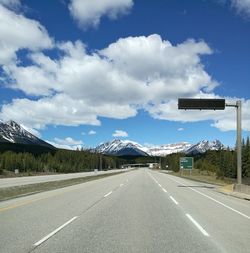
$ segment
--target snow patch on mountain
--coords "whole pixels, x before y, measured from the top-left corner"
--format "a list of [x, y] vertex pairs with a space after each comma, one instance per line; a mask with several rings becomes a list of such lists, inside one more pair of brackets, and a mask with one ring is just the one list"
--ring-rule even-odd
[[179, 142], [181, 143], [168, 144], [156, 146], [150, 147], [148, 148], [147, 153], [152, 156], [164, 156], [174, 153], [186, 152], [184, 151], [191, 147], [191, 144], [187, 142]]
[[98, 146], [94, 149], [95, 152], [112, 155], [137, 155], [148, 156], [146, 155], [153, 156], [165, 156], [174, 153], [184, 153], [188, 155], [196, 154], [200, 153], [204, 153], [209, 150], [215, 150], [224, 149], [225, 147], [219, 140], [211, 141], [204, 140], [198, 143], [193, 145], [187, 142], [183, 142], [171, 144], [157, 145], [151, 145], [143, 146], [136, 142], [128, 140], [123, 140], [115, 139], [115, 140], [103, 143]]
[[95, 148], [95, 151], [99, 153], [114, 155], [137, 155], [145, 156], [149, 155], [145, 152], [143, 147], [139, 144], [135, 142], [127, 140], [123, 140], [115, 139], [115, 140], [104, 143], [103, 143]]
[[208, 151], [209, 150], [215, 150], [226, 149], [226, 148], [219, 140], [215, 140], [210, 142], [207, 140], [203, 140], [196, 144], [191, 146], [191, 147], [184, 152], [187, 154], [195, 154], [204, 153]]

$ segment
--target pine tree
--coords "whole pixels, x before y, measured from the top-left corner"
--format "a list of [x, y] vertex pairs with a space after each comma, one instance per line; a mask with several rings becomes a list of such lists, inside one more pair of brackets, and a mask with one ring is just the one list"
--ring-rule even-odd
[[250, 174], [250, 143], [249, 136], [248, 136], [246, 141], [245, 154], [245, 176], [248, 176], [249, 178]]

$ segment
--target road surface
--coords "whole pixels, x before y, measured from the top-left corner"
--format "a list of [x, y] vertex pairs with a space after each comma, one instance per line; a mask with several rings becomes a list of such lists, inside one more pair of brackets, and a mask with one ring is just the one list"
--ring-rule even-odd
[[0, 181], [0, 188], [12, 187], [17, 186], [32, 184], [39, 183], [64, 180], [68, 179], [84, 177], [100, 175], [105, 174], [109, 174], [111, 173], [125, 171], [123, 168], [123, 170], [119, 169], [115, 169], [115, 170], [102, 171], [98, 171], [94, 172], [95, 171], [87, 172], [76, 173], [60, 174], [53, 175], [33, 176], [22, 177], [6, 178], [1, 178]]
[[168, 252], [190, 252], [195, 253], [216, 252], [243, 253], [250, 252], [250, 205], [248, 201], [230, 197], [216, 192], [213, 185], [199, 183], [146, 169], [141, 169], [77, 185], [2, 202], [0, 202], [0, 248], [2, 253], [17, 252], [28, 252], [41, 253], [48, 252], [59, 253], [88, 252], [92, 253], [129, 252], [157, 253]]

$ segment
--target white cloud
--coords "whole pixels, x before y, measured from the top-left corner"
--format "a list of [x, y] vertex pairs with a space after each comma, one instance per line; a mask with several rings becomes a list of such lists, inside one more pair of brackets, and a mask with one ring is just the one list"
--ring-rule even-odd
[[[148, 107], [148, 111], [153, 118], [173, 121], [180, 122], [195, 122], [207, 120], [212, 120], [211, 126], [218, 127], [221, 131], [236, 130], [236, 115], [235, 108], [230, 107], [226, 107], [226, 109], [222, 111], [204, 110], [201, 111], [197, 110], [178, 110], [177, 100], [171, 100], [168, 102], [155, 105]], [[242, 128], [247, 131], [250, 131], [250, 114], [249, 112], [250, 100], [242, 100], [243, 104], [242, 113]], [[210, 97], [206, 94], [201, 94], [200, 97]], [[226, 98], [226, 102], [232, 100], [232, 98]], [[234, 101], [238, 100], [234, 97]], [[214, 95], [217, 99], [219, 97]]]
[[238, 14], [241, 14], [249, 17], [250, 15], [250, 0], [231, 0], [231, 1], [233, 8], [235, 8]]
[[[16, 13], [0, 5], [0, 65], [10, 64], [12, 61], [16, 61], [16, 52], [21, 49], [28, 49], [33, 51], [45, 48], [51, 48], [53, 44], [53, 40], [49, 36], [45, 28], [38, 22], [34, 20], [29, 19], [20, 14], [16, 14]], [[4, 1], [7, 2], [11, 3], [11, 1]]]
[[97, 0], [71, 0], [69, 5], [69, 9], [71, 14], [76, 21], [78, 22], [79, 26], [84, 28], [91, 27], [96, 27], [100, 24], [100, 20], [103, 16], [107, 16], [111, 19], [115, 19], [120, 15], [127, 14], [132, 7], [133, 5], [133, 0]]
[[147, 37], [143, 36], [137, 37], [130, 37], [118, 40], [117, 42], [112, 44], [107, 48], [101, 51], [101, 54], [107, 57], [118, 68], [134, 79], [143, 83], [143, 90], [149, 90], [146, 93], [146, 98], [150, 100], [166, 100], [179, 94], [188, 96], [196, 94], [201, 89], [208, 91], [214, 90], [212, 89], [219, 84], [217, 82], [211, 79], [201, 63], [200, 55], [209, 54], [213, 52], [204, 41], [197, 42], [193, 40], [189, 40], [175, 46], [168, 41], [163, 40], [159, 35], [154, 34]]
[[54, 137], [53, 141], [48, 141], [47, 139], [47, 142], [56, 147], [59, 148], [65, 149], [76, 150], [77, 148], [80, 149], [82, 148], [83, 142], [80, 140], [74, 140], [74, 139], [70, 137], [66, 137], [65, 139], [55, 138]]
[[96, 131], [92, 130], [91, 129], [88, 133], [88, 135], [95, 135], [96, 133]]
[[[200, 62], [199, 54], [211, 54], [211, 49], [203, 42], [188, 41], [176, 46], [171, 45], [170, 41], [163, 41], [159, 35], [150, 35], [152, 36], [131, 37], [120, 40], [101, 51], [91, 54], [87, 54], [83, 43], [79, 41], [58, 44], [58, 49], [61, 55], [60, 59], [54, 60], [41, 53], [29, 54], [33, 65], [24, 67], [10, 65], [4, 69], [12, 80], [11, 87], [17, 87], [28, 95], [47, 96], [36, 100], [20, 99], [14, 100], [12, 104], [4, 105], [2, 109], [2, 118], [13, 116], [17, 120], [21, 119], [25, 122], [29, 121], [30, 126], [36, 125], [57, 124], [75, 125], [80, 124], [98, 124], [97, 116], [122, 119], [137, 115], [137, 108], [142, 108], [150, 102], [163, 101], [180, 96], [194, 95], [201, 89], [211, 90], [216, 84], [204, 70]], [[24, 111], [31, 111], [32, 114], [40, 116], [31, 118]], [[55, 91], [60, 94], [51, 96]], [[73, 111], [73, 115], [68, 113]]]
[[115, 131], [112, 136], [115, 137], [128, 137], [128, 133], [126, 131], [120, 130], [115, 130]]
[[18, 9], [20, 6], [21, 5], [20, 0], [0, 0], [0, 4], [6, 7], [13, 9]]
[[[222, 130], [234, 129], [234, 115], [233, 110], [228, 109], [224, 112], [182, 112], [177, 110], [177, 97], [215, 97], [213, 90], [218, 84], [205, 70], [200, 59], [202, 55], [212, 54], [212, 51], [204, 41], [189, 40], [177, 45], [173, 45], [168, 41], [162, 39], [158, 34], [148, 36], [131, 37], [120, 39], [102, 50], [88, 53], [85, 45], [81, 41], [57, 43], [56, 48], [60, 57], [53, 59], [41, 52], [29, 53], [31, 65], [23, 67], [12, 64], [4, 66], [5, 72], [11, 82], [6, 82], [6, 86], [18, 88], [29, 95], [37, 95], [38, 99], [14, 99], [11, 103], [3, 105], [0, 114], [0, 118], [5, 120], [12, 119], [24, 124], [29, 127], [39, 129], [49, 124], [75, 126], [83, 124], [94, 125], [101, 125], [99, 117], [105, 117], [119, 119], [125, 119], [136, 115], [138, 109], [143, 109], [149, 112], [152, 117], [161, 119], [179, 121], [187, 121], [212, 120], [212, 125]], [[250, 116], [250, 112], [245, 109], [243, 125], [245, 129], [249, 129], [248, 120]], [[244, 109], [248, 102], [244, 101]]]
[[100, 125], [100, 122], [97, 118], [96, 113], [99, 108], [94, 105], [90, 106], [86, 105], [84, 101], [80, 100], [75, 100], [64, 94], [59, 94], [52, 97], [47, 97], [36, 100], [24, 99], [14, 99], [12, 103], [3, 105], [1, 110], [0, 117], [5, 120], [10, 119], [14, 119], [18, 122], [20, 122], [27, 126], [32, 127], [39, 129], [44, 128], [47, 124], [57, 125], [76, 126], [82, 124], [96, 125]]
[[74, 139], [70, 137], [66, 137], [65, 139], [55, 138], [54, 139], [58, 144], [62, 144], [73, 145], [79, 145], [84, 143], [80, 140], [74, 140]]
[[177, 131], [184, 131], [184, 128], [178, 128]]

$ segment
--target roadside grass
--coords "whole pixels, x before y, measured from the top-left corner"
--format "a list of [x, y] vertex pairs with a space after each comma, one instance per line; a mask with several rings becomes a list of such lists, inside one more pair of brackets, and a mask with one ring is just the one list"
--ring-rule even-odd
[[200, 171], [196, 169], [194, 169], [193, 168], [191, 176], [189, 171], [184, 171], [182, 175], [181, 174], [180, 172], [172, 172], [168, 174], [170, 174], [179, 177], [189, 179], [194, 181], [206, 183], [213, 184], [220, 186], [224, 186], [226, 185], [235, 183], [235, 179], [228, 178], [220, 179], [216, 177], [215, 173], [213, 173], [206, 171]]
[[92, 176], [78, 178], [68, 179], [64, 180], [47, 182], [32, 184], [19, 186], [3, 188], [0, 188], [0, 201], [2, 201], [14, 198], [33, 194], [45, 191], [53, 190], [56, 189], [70, 186], [87, 182], [111, 176], [120, 174], [125, 172], [126, 171], [122, 172], [116, 172], [108, 174], [104, 174], [100, 175]]

